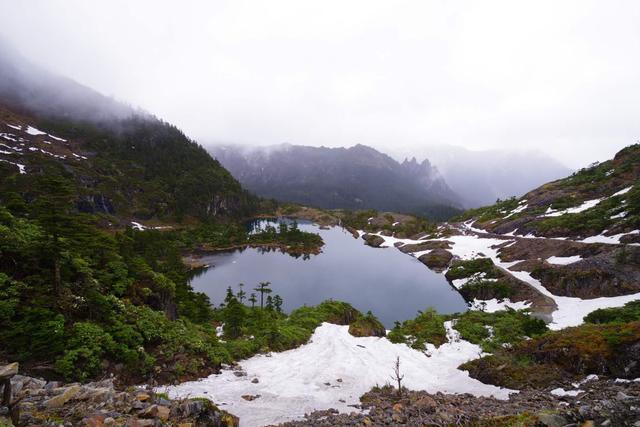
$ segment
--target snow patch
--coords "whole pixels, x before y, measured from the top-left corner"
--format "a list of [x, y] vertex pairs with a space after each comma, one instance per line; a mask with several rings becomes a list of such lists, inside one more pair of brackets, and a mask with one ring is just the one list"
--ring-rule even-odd
[[562, 257], [554, 256], [547, 258], [546, 261], [551, 264], [558, 265], [567, 265], [580, 261], [582, 258], [578, 255], [576, 256]]
[[557, 217], [566, 214], [573, 214], [582, 212], [594, 207], [605, 199], [597, 199], [589, 200], [584, 202], [579, 206], [558, 211], [553, 210], [549, 205], [547, 212], [542, 216], [547, 217]]
[[[241, 425], [248, 426], [275, 424], [301, 418], [314, 410], [333, 408], [349, 413], [355, 410], [351, 405], [359, 403], [359, 397], [374, 386], [389, 383], [396, 357], [400, 357], [400, 372], [405, 375], [403, 383], [408, 389], [448, 393], [470, 393], [476, 396], [493, 396], [505, 400], [513, 390], [487, 385], [469, 377], [468, 372], [457, 370], [458, 365], [481, 356], [481, 347], [460, 339], [459, 334], [452, 328], [453, 322], [445, 322], [449, 341], [438, 348], [430, 348], [431, 356], [427, 357], [424, 352], [413, 349], [404, 344], [393, 344], [385, 338], [369, 337], [356, 338], [348, 334], [348, 327], [324, 323], [316, 329], [309, 343], [293, 350], [265, 355], [258, 355], [239, 363], [248, 376], [238, 377], [229, 369], [200, 380], [167, 387], [159, 387], [158, 391], [167, 392], [170, 397], [209, 397], [230, 412], [240, 417]], [[262, 396], [250, 402], [240, 397], [248, 394]], [[260, 382], [252, 383], [252, 378], [257, 378]]]
[[626, 194], [627, 193], [633, 188], [633, 186], [629, 186], [629, 187], [623, 189], [615, 193], [611, 196], [609, 197], [614, 197]]
[[26, 166], [22, 164], [12, 162], [7, 160], [1, 159], [0, 160], [0, 161], [8, 163], [18, 167], [20, 175], [21, 174], [26, 174]]
[[616, 244], [620, 244], [620, 239], [624, 236], [636, 234], [640, 234], [640, 230], [635, 230], [630, 232], [617, 234], [615, 235], [607, 236], [603, 234], [592, 236], [586, 238], [578, 241], [578, 242], [589, 243], [595, 243]]
[[579, 389], [575, 390], [565, 390], [562, 388], [557, 388], [555, 389], [550, 391], [550, 394], [561, 397], [569, 396], [574, 397], [581, 393], [585, 392], [584, 391]]
[[25, 132], [31, 135], [37, 136], [38, 135], [44, 135], [48, 133], [41, 131], [38, 129], [29, 125], [26, 131]]
[[12, 125], [8, 123], [6, 123], [7, 126], [13, 129], [17, 130], [21, 130], [22, 128], [21, 126], [17, 125]]

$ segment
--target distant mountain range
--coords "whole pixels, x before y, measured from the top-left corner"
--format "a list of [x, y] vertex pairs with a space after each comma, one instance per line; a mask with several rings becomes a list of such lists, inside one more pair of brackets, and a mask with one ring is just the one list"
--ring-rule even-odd
[[427, 146], [422, 149], [410, 149], [397, 152], [397, 158], [401, 158], [409, 153], [413, 155], [428, 158], [432, 164], [436, 166], [449, 186], [462, 200], [465, 208], [471, 208], [493, 204], [498, 199], [504, 199], [514, 196], [519, 197], [531, 189], [550, 181], [564, 177], [570, 174], [572, 170], [544, 153], [536, 151], [496, 150], [473, 151], [462, 147], [452, 146]]
[[462, 200], [447, 184], [438, 171], [428, 160], [419, 162], [414, 158], [400, 162], [370, 147], [361, 144], [348, 148], [313, 147], [284, 144], [276, 146], [256, 148], [232, 146], [209, 147], [210, 151], [221, 163], [246, 188], [259, 196], [324, 208], [365, 209], [371, 208], [379, 210], [419, 214], [435, 219], [445, 219], [460, 211]]

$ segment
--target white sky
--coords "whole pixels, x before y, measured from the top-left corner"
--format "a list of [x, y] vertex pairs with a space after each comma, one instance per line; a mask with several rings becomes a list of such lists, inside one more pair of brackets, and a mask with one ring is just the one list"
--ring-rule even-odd
[[203, 143], [277, 144], [282, 143], [335, 146], [362, 143], [393, 151], [396, 146], [459, 145], [472, 149], [503, 148], [540, 149], [574, 167], [611, 157], [617, 150], [640, 139], [640, 1], [570, 1], [338, 0], [201, 1], [83, 0], [0, 0], [0, 36], [16, 46], [25, 56], [50, 69], [169, 120]]

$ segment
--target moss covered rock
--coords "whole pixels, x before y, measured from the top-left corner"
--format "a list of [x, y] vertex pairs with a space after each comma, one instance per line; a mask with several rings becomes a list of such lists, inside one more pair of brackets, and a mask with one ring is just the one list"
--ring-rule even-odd
[[354, 336], [358, 337], [362, 337], [373, 336], [382, 337], [386, 336], [386, 330], [384, 326], [378, 319], [369, 312], [367, 315], [361, 317], [349, 325], [349, 333]]

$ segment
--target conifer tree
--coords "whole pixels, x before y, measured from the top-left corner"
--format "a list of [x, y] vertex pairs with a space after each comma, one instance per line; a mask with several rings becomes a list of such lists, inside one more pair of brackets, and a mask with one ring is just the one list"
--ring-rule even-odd
[[257, 297], [255, 293], [251, 293], [249, 298], [248, 299], [249, 303], [250, 301], [252, 305], [250, 306], [253, 308], [255, 308], [255, 305], [257, 301]]
[[240, 290], [238, 291], [236, 295], [241, 305], [246, 297], [246, 293], [243, 289], [244, 285], [245, 284], [241, 283], [239, 285]]
[[275, 308], [275, 309], [278, 313], [282, 313], [282, 308], [283, 300], [280, 296], [276, 294], [273, 298], [273, 304]]
[[268, 281], [264, 282], [260, 282], [259, 286], [256, 288], [254, 290], [260, 293], [260, 305], [261, 309], [264, 308], [264, 294], [269, 294], [273, 291], [268, 286], [272, 283]]

